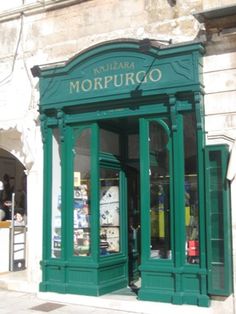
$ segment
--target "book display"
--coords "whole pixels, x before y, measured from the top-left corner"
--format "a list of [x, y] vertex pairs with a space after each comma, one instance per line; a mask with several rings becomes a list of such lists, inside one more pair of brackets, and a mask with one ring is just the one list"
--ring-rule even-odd
[[88, 193], [88, 189], [86, 184], [82, 184], [74, 188], [74, 210], [73, 214], [74, 230], [74, 255], [79, 256], [85, 256], [89, 255], [90, 251], [90, 225], [89, 218]]
[[100, 192], [100, 227], [101, 225], [100, 232], [100, 251], [101, 255], [105, 255], [113, 253], [117, 253], [120, 251], [119, 236], [119, 232], [120, 227], [119, 222], [120, 219], [119, 214], [119, 186], [102, 186]]
[[187, 175], [185, 178], [185, 216], [186, 238], [186, 257], [188, 263], [195, 264], [199, 263], [199, 219], [197, 197], [197, 175]]
[[62, 226], [61, 219], [62, 215], [61, 214], [62, 209], [61, 202], [61, 165], [60, 148], [59, 133], [58, 129], [53, 129], [52, 148], [54, 158], [54, 162], [52, 168], [52, 190], [51, 205], [52, 209], [51, 216], [51, 257], [56, 258], [61, 258], [61, 224]]
[[52, 257], [59, 258], [61, 255], [61, 195], [58, 195], [57, 200], [54, 201], [58, 203], [52, 213], [53, 214], [52, 219]]

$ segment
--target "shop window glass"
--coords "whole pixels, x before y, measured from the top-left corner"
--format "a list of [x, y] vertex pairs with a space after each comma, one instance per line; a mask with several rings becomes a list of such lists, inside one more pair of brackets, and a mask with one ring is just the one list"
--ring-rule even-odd
[[90, 256], [90, 190], [91, 168], [91, 129], [84, 129], [78, 136], [74, 148], [74, 196], [73, 213], [74, 233], [73, 231], [74, 244], [73, 248], [74, 256]]
[[160, 259], [171, 259], [170, 236], [170, 181], [169, 158], [168, 140], [169, 138], [166, 130], [163, 125], [156, 121], [151, 121], [149, 125], [149, 157], [150, 165], [149, 169], [150, 185], [150, 202], [151, 240], [151, 258]]
[[111, 255], [120, 251], [120, 207], [119, 184], [119, 170], [117, 170], [106, 168], [101, 168], [100, 178], [100, 254], [103, 256]]
[[130, 134], [128, 137], [128, 158], [131, 159], [138, 159], [139, 157], [139, 135], [137, 134]]
[[213, 145], [206, 148], [206, 157], [207, 171], [206, 175], [207, 219], [207, 261], [209, 273], [208, 278], [208, 293], [215, 295], [229, 296], [232, 292], [233, 288], [233, 284], [232, 280], [233, 276], [232, 259], [232, 251], [231, 232], [232, 228], [231, 223], [230, 192], [230, 188], [229, 183], [226, 179], [229, 153], [227, 145]]
[[61, 258], [61, 165], [60, 148], [60, 144], [59, 129], [53, 129], [52, 144], [52, 187], [52, 224], [51, 228], [52, 236], [52, 250], [51, 254], [53, 258]]
[[119, 136], [118, 134], [104, 129], [100, 129], [100, 143], [101, 151], [107, 153], [118, 156], [120, 155]]
[[186, 113], [184, 116], [184, 147], [185, 169], [185, 219], [186, 241], [186, 259], [187, 263], [194, 264], [199, 264], [199, 225], [198, 202], [198, 187], [197, 164], [197, 148], [196, 125], [195, 117], [194, 113]]

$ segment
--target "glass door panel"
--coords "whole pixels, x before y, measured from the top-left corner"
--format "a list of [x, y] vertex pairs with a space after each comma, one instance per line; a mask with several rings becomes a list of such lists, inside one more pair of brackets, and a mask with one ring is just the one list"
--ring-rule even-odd
[[169, 144], [168, 127], [163, 121], [152, 120], [149, 124], [149, 175], [150, 197], [150, 238], [151, 246], [150, 257], [157, 259], [171, 259], [170, 230], [170, 171], [169, 166], [170, 162], [168, 142]]
[[108, 168], [102, 167], [100, 171], [100, 255], [104, 256], [120, 252], [120, 187], [119, 170]]
[[91, 168], [91, 129], [87, 128], [80, 132], [76, 140], [74, 148], [74, 182], [73, 223], [73, 252], [74, 256], [90, 256], [90, 190]]
[[193, 112], [183, 114], [184, 128], [184, 147], [185, 181], [185, 221], [186, 243], [185, 248], [186, 246], [185, 257], [187, 263], [194, 264], [199, 264], [199, 221], [198, 186], [197, 153], [197, 144], [196, 125], [195, 116]]

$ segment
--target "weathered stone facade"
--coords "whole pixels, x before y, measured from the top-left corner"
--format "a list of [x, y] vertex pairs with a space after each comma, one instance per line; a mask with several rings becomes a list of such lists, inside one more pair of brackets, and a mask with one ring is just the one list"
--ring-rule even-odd
[[[134, 39], [140, 39], [149, 38], [154, 41], [167, 45], [187, 42], [197, 39], [202, 39], [205, 46], [205, 53], [203, 71], [203, 78], [205, 87], [205, 117], [206, 139], [207, 144], [226, 143], [232, 148], [236, 137], [236, 19], [235, 13], [236, 1], [231, 0], [191, 0], [187, 1], [169, 0], [129, 0], [49, 1], [30, 1], [12, 0], [10, 4], [3, 1], [0, 5], [0, 36], [1, 40], [0, 63], [0, 147], [9, 152], [22, 162], [26, 169], [28, 177], [28, 259], [27, 282], [37, 291], [41, 275], [39, 267], [39, 262], [41, 258], [42, 192], [42, 148], [38, 109], [38, 79], [32, 76], [31, 69], [34, 65], [65, 61], [84, 50], [93, 46], [109, 40], [129, 38]], [[233, 17], [223, 16], [204, 20], [197, 19], [199, 12], [207, 12], [232, 6], [234, 10]], [[233, 307], [234, 299], [231, 297], [221, 302], [215, 302], [208, 313], [224, 313], [223, 307], [228, 314], [233, 313]], [[232, 193], [232, 218], [234, 246], [233, 254], [235, 260], [236, 222], [236, 195]], [[231, 166], [231, 182], [232, 192], [235, 188], [236, 182], [234, 176], [236, 172], [236, 166]]]

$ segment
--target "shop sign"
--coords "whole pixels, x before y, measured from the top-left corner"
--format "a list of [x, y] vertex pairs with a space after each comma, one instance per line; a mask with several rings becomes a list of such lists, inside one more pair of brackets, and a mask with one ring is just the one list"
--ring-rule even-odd
[[160, 57], [157, 52], [148, 54], [142, 53], [138, 48], [129, 49], [128, 43], [122, 50], [118, 44], [113, 46], [103, 46], [80, 55], [65, 65], [42, 71], [40, 81], [40, 105], [47, 107], [77, 105], [99, 102], [109, 100], [109, 101], [149, 95], [153, 95], [170, 93], [185, 89], [189, 90], [194, 85], [199, 86], [198, 63], [198, 58], [193, 58], [193, 51], [188, 51], [183, 54], [177, 53], [180, 48], [176, 48], [176, 54], [164, 48]]
[[[93, 68], [92, 71], [95, 77], [73, 80], [69, 81], [69, 93], [71, 94], [76, 93], [91, 92], [108, 89], [128, 87], [137, 86], [138, 84], [142, 84], [155, 83], [161, 80], [162, 74], [161, 70], [157, 67], [153, 68], [149, 71], [142, 70], [136, 71], [136, 64], [133, 62], [120, 62], [114, 61], [113, 63], [109, 63]], [[118, 71], [122, 71], [119, 74]]]

